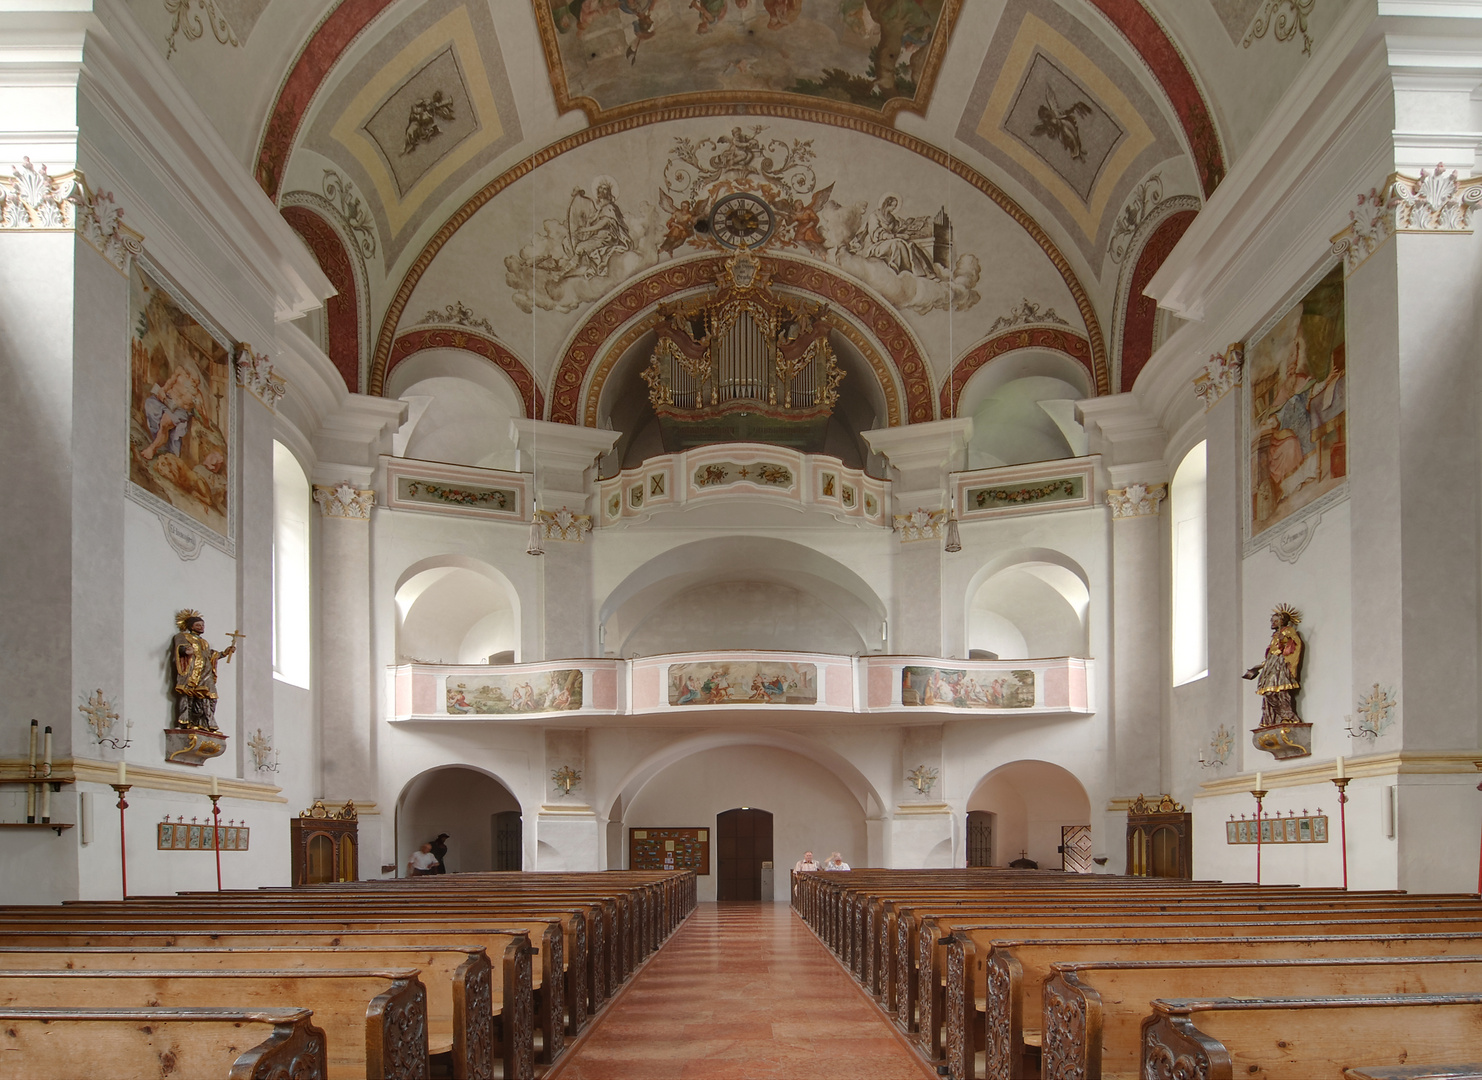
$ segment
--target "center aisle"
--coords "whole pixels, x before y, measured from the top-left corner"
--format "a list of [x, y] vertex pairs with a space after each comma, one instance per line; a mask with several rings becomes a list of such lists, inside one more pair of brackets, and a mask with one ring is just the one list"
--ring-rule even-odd
[[702, 903], [596, 1024], [585, 1040], [550, 1072], [550, 1080], [752, 1080], [806, 1077], [822, 1080], [934, 1080], [936, 1074], [905, 1047], [889, 1023], [785, 903]]

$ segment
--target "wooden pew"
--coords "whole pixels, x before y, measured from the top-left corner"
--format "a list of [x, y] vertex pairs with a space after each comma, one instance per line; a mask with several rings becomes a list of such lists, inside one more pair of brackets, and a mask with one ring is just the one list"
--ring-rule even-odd
[[415, 969], [369, 970], [281, 970], [271, 971], [0, 971], [0, 1008], [207, 1007], [253, 1010], [291, 1004], [312, 1010], [317, 1026], [323, 1028], [329, 1080], [364, 1077], [368, 1080], [424, 1080], [428, 1071], [426, 994]]
[[[254, 929], [246, 930], [179, 931], [176, 926], [97, 929], [63, 924], [59, 929], [14, 931], [0, 928], [0, 967], [13, 956], [31, 953], [44, 956], [43, 950], [84, 953], [90, 949], [113, 952], [157, 950], [166, 963], [170, 955], [197, 950], [289, 950], [291, 956], [332, 958], [336, 950], [404, 950], [413, 957], [419, 949], [405, 945], [407, 934], [364, 930], [315, 931]], [[498, 1045], [507, 1080], [529, 1080], [534, 1074], [534, 1011], [532, 981], [532, 949], [524, 930], [467, 928], [459, 930], [423, 929], [418, 936], [424, 950], [464, 952], [472, 941], [479, 952], [488, 947], [499, 948], [499, 974], [489, 980], [488, 996], [492, 1014], [493, 1042]], [[471, 1018], [464, 1028], [473, 1045], [460, 1054], [454, 1033], [453, 1062], [477, 1055], [480, 1032], [471, 1030]], [[475, 1015], [484, 989], [475, 983], [470, 992], [476, 997], [462, 1006], [466, 1014]]]
[[282, 1076], [294, 1080], [323, 1080], [327, 1075], [324, 1032], [311, 1023], [311, 1010], [281, 1008], [250, 1010], [207, 1008], [0, 1008], [0, 1080], [71, 1080], [83, 1076], [131, 1077], [176, 1076], [193, 1080], [268, 1080]]
[[1155, 999], [1141, 1029], [1141, 1075], [1148, 1080], [1172, 1080], [1176, 1077], [1198, 1077], [1216, 1080], [1257, 1077], [1263, 1080], [1340, 1080], [1349, 1065], [1446, 1063], [1477, 1054], [1482, 1047], [1482, 993], [1396, 995], [1379, 997]]
[[[299, 968], [416, 968], [427, 992], [427, 1020], [430, 1061], [445, 1055], [454, 1080], [491, 1076], [498, 1049], [493, 1020], [502, 1005], [502, 980], [493, 980], [489, 958], [483, 948], [388, 946], [370, 947], [341, 946], [318, 948], [286, 947], [248, 948], [218, 947], [187, 948], [175, 947], [36, 949], [0, 945], [0, 970], [88, 970], [143, 971], [188, 968], [192, 970], [265, 970]], [[505, 1075], [512, 1079], [519, 1074], [518, 1063], [509, 1063]], [[520, 943], [512, 939], [509, 950], [519, 949]]]
[[[243, 931], [308, 934], [330, 941], [361, 929], [391, 934], [395, 943], [404, 944], [425, 940], [432, 931], [450, 931], [458, 940], [452, 944], [485, 945], [489, 952], [502, 951], [511, 929], [493, 930], [491, 936], [501, 939], [496, 947], [482, 939], [467, 925], [474, 920], [473, 914], [461, 918], [446, 915], [396, 918], [351, 911], [324, 910], [317, 919], [299, 916], [272, 918], [262, 909], [249, 913], [257, 917], [230, 917], [218, 913], [207, 917], [194, 910], [190, 916], [192, 923], [209, 922], [212, 937]], [[119, 904], [105, 915], [92, 913], [59, 919], [56, 909], [13, 916], [14, 909], [0, 909], [0, 944], [19, 944], [14, 935], [23, 930], [38, 930], [71, 935], [75, 945], [76, 932], [114, 929], [168, 935], [182, 923], [184, 911], [172, 915], [169, 908], [148, 908], [145, 901], [131, 899], [127, 905]], [[540, 956], [539, 977], [532, 979], [532, 988], [555, 987], [531, 1002], [536, 1011], [536, 1030], [541, 1036], [539, 1057], [550, 1062], [559, 1054], [564, 1042], [565, 1026], [560, 962], [562, 933], [558, 922], [537, 921], [533, 924], [542, 934], [532, 953]], [[523, 928], [513, 928], [513, 932], [524, 933]]]
[[[968, 957], [974, 959], [972, 982], [978, 1001], [977, 1016], [970, 1019], [974, 1045], [983, 1045], [986, 1053], [984, 1074], [992, 1080], [1014, 1080], [1036, 1074], [1043, 1010], [1042, 988], [1055, 962], [1084, 963], [1113, 960], [1153, 960], [1182, 961], [1224, 959], [1431, 956], [1482, 954], [1482, 932], [1448, 934], [1280, 936], [1264, 933], [1253, 936], [1168, 938], [1090, 937], [1084, 938], [1045, 937], [1010, 940], [975, 941]], [[949, 941], [948, 950], [960, 945]]]
[[[976, 958], [990, 952], [994, 941], [1030, 938], [1164, 938], [1290, 936], [1350, 936], [1468, 933], [1482, 933], [1482, 918], [1427, 918], [1423, 915], [1401, 916], [1387, 919], [1334, 917], [1316, 912], [1310, 918], [1293, 918], [1288, 914], [1276, 919], [1248, 917], [1241, 921], [1172, 921], [1154, 922], [1133, 918], [1095, 923], [1075, 923], [1052, 919], [1035, 922], [958, 926], [939, 942], [946, 959], [940, 966], [923, 950], [920, 960], [929, 974], [922, 979], [922, 999], [918, 1004], [922, 1050], [937, 1059], [948, 1056], [946, 1046], [949, 1041], [954, 1049], [958, 1069], [964, 1057], [961, 1049], [969, 1030], [969, 1002], [978, 999]], [[1026, 983], [1021, 987], [1027, 1015], [1037, 1015], [1032, 999], [1033, 989]], [[1010, 1049], [1010, 1061], [1023, 1060], [1024, 1045], [1016, 1044]], [[927, 995], [924, 990], [941, 972], [937, 995]], [[988, 971], [988, 994], [993, 995], [995, 972]]]
[[[1114, 1077], [1137, 1080], [1141, 1062], [1141, 1027], [1154, 997], [1260, 997], [1279, 989], [1283, 996], [1316, 997], [1331, 995], [1375, 997], [1414, 993], [1464, 993], [1482, 986], [1482, 956], [1465, 956], [1321, 958], [1055, 963], [1043, 993], [1043, 1077], [1059, 1080], [1075, 1077], [1091, 1080]], [[1482, 1026], [1478, 1026], [1476, 1047], [1482, 1048]]]

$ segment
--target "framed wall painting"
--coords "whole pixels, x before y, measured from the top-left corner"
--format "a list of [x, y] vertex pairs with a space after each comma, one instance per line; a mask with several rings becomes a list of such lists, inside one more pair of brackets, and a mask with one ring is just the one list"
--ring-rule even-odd
[[1294, 563], [1308, 544], [1324, 509], [1347, 497], [1345, 289], [1342, 262], [1323, 270], [1303, 284], [1296, 299], [1254, 335], [1246, 348], [1243, 398], [1245, 447], [1243, 532], [1246, 556], [1268, 547], [1282, 560]]
[[184, 558], [196, 557], [203, 542], [234, 555], [235, 489], [232, 433], [236, 396], [231, 341], [142, 258], [134, 258], [129, 274], [127, 495], [161, 517], [170, 545]]

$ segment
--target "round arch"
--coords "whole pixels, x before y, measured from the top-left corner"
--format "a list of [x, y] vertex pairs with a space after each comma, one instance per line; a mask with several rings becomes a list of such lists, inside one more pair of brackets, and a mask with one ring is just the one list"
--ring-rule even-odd
[[[491, 337], [463, 327], [418, 327], [397, 336], [392, 346], [384, 375], [388, 379], [393, 369], [414, 355], [434, 350], [450, 350], [466, 353], [494, 366], [514, 383], [524, 407], [526, 418], [543, 416], [545, 405], [544, 395], [528, 365], [519, 356]], [[386, 389], [383, 378], [382, 393]]]
[[[398, 654], [402, 651], [404, 626], [421, 598], [447, 576], [437, 571], [446, 571], [470, 573], [490, 584], [507, 606], [514, 650], [517, 658], [520, 650], [522, 619], [519, 593], [504, 574], [489, 564], [469, 556], [450, 553], [422, 559], [405, 568], [396, 580], [392, 593], [396, 607], [396, 632]], [[473, 620], [464, 630], [471, 631], [479, 620]], [[485, 615], [490, 618], [494, 611]]]
[[1089, 793], [1079, 778], [1063, 766], [1039, 759], [1019, 759], [996, 766], [977, 780], [965, 805], [969, 814], [986, 813], [993, 815], [993, 864], [1006, 865], [1024, 852], [1043, 869], [1058, 868], [1062, 827], [1093, 825]]
[[[783, 584], [814, 597], [854, 628], [864, 651], [873, 640], [872, 633], [888, 615], [885, 603], [861, 576], [829, 556], [796, 542], [768, 537], [714, 537], [678, 546], [658, 554], [632, 571], [602, 602], [598, 622], [617, 637], [616, 648], [655, 611], [681, 593], [724, 574], [729, 581], [744, 580]], [[736, 643], [729, 648], [761, 647], [757, 644]]]
[[711, 750], [731, 747], [752, 746], [786, 750], [810, 760], [826, 770], [842, 783], [858, 802], [862, 813], [867, 820], [881, 818], [885, 804], [875, 787], [853, 763], [830, 747], [795, 733], [773, 729], [713, 730], [687, 736], [652, 752], [627, 772], [601, 811], [609, 821], [621, 821], [625, 810], [652, 779], [666, 768], [696, 754]]
[[406, 780], [395, 799], [394, 852], [398, 876], [406, 874], [405, 861], [416, 848], [441, 833], [448, 833], [448, 870], [483, 871], [496, 869], [497, 855], [496, 815], [513, 811], [525, 816], [525, 809], [512, 784], [492, 770], [462, 762], [448, 762], [426, 768]]
[[1060, 354], [1074, 363], [1078, 370], [1077, 382], [1085, 380], [1089, 397], [1109, 393], [1109, 384], [1098, 370], [1090, 340], [1076, 332], [1062, 328], [1041, 326], [1015, 329], [986, 339], [973, 347], [956, 363], [946, 384], [940, 388], [940, 414], [944, 419], [957, 416], [965, 387], [980, 369], [1007, 356], [1029, 350]]
[[[664, 264], [627, 282], [594, 309], [569, 337], [557, 363], [551, 391], [550, 421], [595, 427], [605, 379], [626, 348], [653, 324], [643, 317], [660, 302], [711, 286], [727, 260], [724, 256], [702, 255]], [[845, 315], [843, 332], [870, 362], [886, 399], [892, 426], [935, 419], [930, 369], [915, 335], [890, 305], [866, 288], [822, 264], [771, 254], [761, 259], [772, 283], [782, 289], [817, 296]]]

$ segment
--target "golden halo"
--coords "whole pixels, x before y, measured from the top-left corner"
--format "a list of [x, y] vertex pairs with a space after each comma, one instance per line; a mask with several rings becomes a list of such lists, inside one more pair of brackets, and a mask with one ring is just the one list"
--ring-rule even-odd
[[202, 619], [200, 612], [194, 609], [187, 608], [178, 611], [175, 617], [175, 621], [177, 628], [183, 631], [187, 629], [188, 624], [195, 619]]
[[1302, 620], [1302, 616], [1299, 610], [1289, 604], [1283, 603], [1276, 606], [1271, 614], [1284, 616], [1288, 623], [1292, 625], [1298, 625]]

